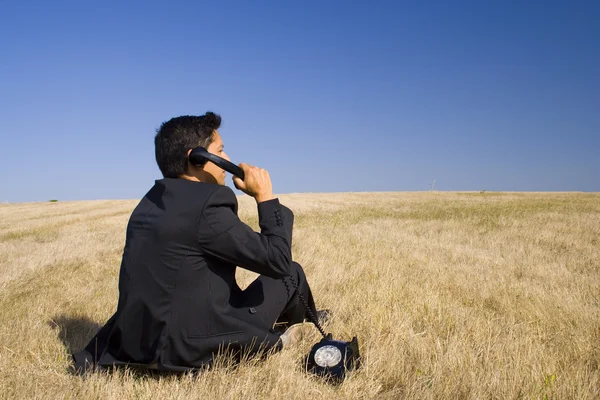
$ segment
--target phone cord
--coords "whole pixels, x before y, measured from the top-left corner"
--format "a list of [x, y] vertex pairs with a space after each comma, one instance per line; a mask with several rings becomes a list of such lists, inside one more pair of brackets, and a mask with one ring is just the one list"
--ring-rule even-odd
[[[303, 295], [299, 289], [298, 286], [291, 275], [289, 277], [296, 292], [309, 317], [309, 319], [317, 328], [323, 337], [328, 338], [324, 331], [319, 322], [317, 316], [315, 316]], [[290, 289], [287, 281], [284, 277], [283, 281], [286, 286], [289, 291]]]

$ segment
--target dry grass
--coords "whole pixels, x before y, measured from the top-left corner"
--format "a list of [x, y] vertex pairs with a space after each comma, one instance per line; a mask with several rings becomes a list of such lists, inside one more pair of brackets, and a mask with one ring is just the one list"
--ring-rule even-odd
[[[326, 329], [344, 340], [358, 335], [365, 363], [362, 370], [354, 374], [339, 388], [330, 387], [301, 371], [300, 359], [318, 338], [318, 332], [296, 349], [286, 350], [261, 363], [249, 362], [237, 368], [221, 367], [196, 376], [143, 376], [124, 371], [81, 378], [68, 374], [69, 350], [79, 350], [114, 311], [117, 301], [118, 271], [128, 216], [137, 201], [109, 201], [0, 205], [0, 394], [8, 398], [257, 398], [566, 398], [591, 399], [600, 397], [600, 194], [408, 193], [309, 194], [281, 196], [283, 202], [295, 211], [294, 256], [305, 268], [319, 307], [333, 308], [337, 317]], [[256, 228], [256, 211], [250, 198], [240, 198], [240, 217]], [[254, 276], [243, 271], [238, 278], [246, 285]]]

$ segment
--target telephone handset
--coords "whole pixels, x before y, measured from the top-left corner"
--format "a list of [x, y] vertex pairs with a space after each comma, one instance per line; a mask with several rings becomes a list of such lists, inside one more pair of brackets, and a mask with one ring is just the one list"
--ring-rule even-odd
[[208, 161], [210, 161], [226, 171], [238, 177], [243, 181], [245, 176], [243, 170], [238, 166], [225, 159], [207, 151], [204, 147], [195, 147], [190, 153], [189, 157], [189, 161], [194, 165], [200, 167], [204, 165]]
[[[330, 382], [336, 384], [340, 383], [346, 378], [346, 371], [360, 368], [361, 364], [361, 360], [357, 338], [355, 337], [349, 342], [333, 340], [331, 334], [326, 334], [319, 322], [317, 316], [313, 313], [306, 300], [299, 289], [294, 279], [290, 276], [292, 284], [311, 321], [317, 328], [323, 337], [321, 341], [314, 345], [309, 355], [305, 357], [305, 367], [311, 372], [325, 378]], [[201, 167], [209, 160], [221, 168], [243, 180], [245, 176], [243, 170], [235, 164], [209, 152], [204, 147], [197, 147], [192, 150], [189, 155], [189, 160], [193, 165]], [[283, 281], [286, 286], [289, 285], [285, 279]]]

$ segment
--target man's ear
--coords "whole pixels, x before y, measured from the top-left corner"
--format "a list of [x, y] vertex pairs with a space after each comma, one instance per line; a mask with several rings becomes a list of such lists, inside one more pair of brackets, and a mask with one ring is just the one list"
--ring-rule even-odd
[[188, 174], [191, 172], [190, 169], [195, 167], [192, 165], [189, 159], [189, 156], [192, 150], [193, 149], [188, 149], [186, 159], [186, 174]]
[[206, 162], [199, 166], [198, 165], [194, 165], [190, 162], [189, 157], [190, 154], [193, 149], [188, 149], [187, 153], [186, 164], [186, 172], [189, 173], [191, 168], [193, 168], [198, 169], [203, 171], [206, 164]]

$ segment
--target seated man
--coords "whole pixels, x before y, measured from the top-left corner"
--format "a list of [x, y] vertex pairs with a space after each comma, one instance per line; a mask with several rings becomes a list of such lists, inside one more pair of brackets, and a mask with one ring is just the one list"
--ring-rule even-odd
[[[209, 112], [202, 116], [185, 116], [174, 118], [162, 124], [155, 137], [156, 160], [164, 178], [156, 181], [134, 210], [128, 223], [119, 279], [119, 299], [116, 312], [82, 351], [74, 356], [76, 368], [97, 364], [101, 366], [128, 365], [170, 371], [184, 371], [208, 365], [212, 362], [213, 356], [224, 348], [252, 355], [261, 350], [280, 349], [294, 340], [294, 325], [282, 335], [273, 329], [275, 323], [283, 321], [290, 325], [301, 323], [309, 317], [297, 293], [302, 293], [313, 315], [317, 315], [312, 295], [301, 266], [291, 260], [293, 213], [274, 196], [268, 171], [240, 163], [245, 175], [244, 180], [234, 177], [235, 187], [256, 199], [261, 233], [255, 232], [237, 217], [237, 198], [225, 183], [226, 172], [209, 161], [202, 167], [193, 166], [187, 159], [191, 149], [202, 145], [210, 152], [227, 159], [218, 130], [221, 122], [220, 116]], [[241, 290], [235, 279], [236, 266], [262, 274], [245, 290]]]

